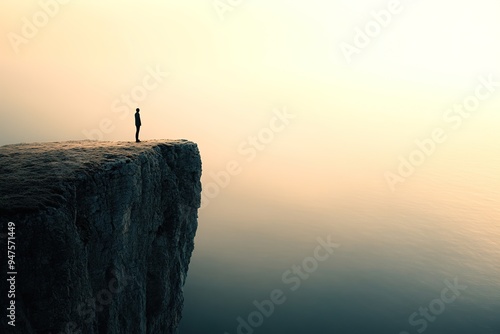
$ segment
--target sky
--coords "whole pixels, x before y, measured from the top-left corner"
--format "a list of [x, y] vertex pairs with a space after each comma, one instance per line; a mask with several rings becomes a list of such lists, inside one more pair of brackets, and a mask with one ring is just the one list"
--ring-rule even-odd
[[[477, 151], [498, 139], [499, 101], [495, 80], [500, 80], [500, 24], [496, 17], [500, 4], [492, 0], [479, 0], [472, 3], [450, 1], [330, 1], [194, 0], [188, 1], [60, 0], [20, 1], [4, 0], [0, 6], [0, 99], [3, 118], [0, 124], [0, 145], [22, 142], [92, 139], [118, 141], [134, 139], [133, 109], [140, 106], [142, 118], [141, 139], [184, 138], [198, 143], [204, 163], [204, 184], [212, 183], [213, 198], [232, 185], [232, 191], [273, 197], [279, 192], [283, 200], [330, 199], [342, 189], [344, 195], [372, 185], [392, 192], [386, 173], [396, 173], [400, 156], [408, 157], [417, 147], [414, 141], [432, 137], [434, 128], [443, 128], [447, 138], [419, 170], [431, 168], [433, 162], [456, 152], [479, 155], [485, 160], [490, 151], [481, 156]], [[492, 91], [467, 118], [448, 110], [475, 93], [476, 87], [486, 80]], [[223, 174], [232, 161], [240, 167], [227, 185], [215, 176]], [[289, 118], [275, 120], [276, 112]]]

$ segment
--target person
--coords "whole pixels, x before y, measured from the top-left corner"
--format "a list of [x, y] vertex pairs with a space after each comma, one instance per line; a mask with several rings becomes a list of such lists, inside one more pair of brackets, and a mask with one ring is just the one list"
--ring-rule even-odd
[[135, 117], [136, 135], [135, 134], [136, 140], [136, 142], [142, 142], [139, 139], [139, 134], [141, 125], [141, 121], [140, 114], [139, 115], [140, 110], [138, 107], [136, 110]]

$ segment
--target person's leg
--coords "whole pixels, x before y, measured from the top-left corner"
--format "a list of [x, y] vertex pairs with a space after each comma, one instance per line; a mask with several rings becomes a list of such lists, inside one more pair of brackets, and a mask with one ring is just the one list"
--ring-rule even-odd
[[136, 133], [135, 138], [136, 136], [136, 142], [137, 142], [141, 141], [139, 140], [139, 136], [140, 126], [136, 126]]

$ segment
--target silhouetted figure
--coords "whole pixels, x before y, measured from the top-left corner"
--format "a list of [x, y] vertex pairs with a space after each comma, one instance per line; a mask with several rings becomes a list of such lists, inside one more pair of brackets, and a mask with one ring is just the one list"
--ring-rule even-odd
[[136, 142], [142, 142], [139, 139], [139, 134], [141, 125], [141, 121], [140, 114], [139, 115], [140, 110], [138, 107], [136, 110], [135, 117], [136, 135], [135, 134]]

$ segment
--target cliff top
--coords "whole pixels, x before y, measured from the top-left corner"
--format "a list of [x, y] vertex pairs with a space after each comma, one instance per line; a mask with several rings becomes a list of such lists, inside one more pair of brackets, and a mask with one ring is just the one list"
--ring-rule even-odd
[[140, 143], [130, 142], [108, 142], [83, 140], [85, 141], [76, 141], [41, 143], [33, 143], [6, 145], [0, 147], [0, 213], [27, 211], [34, 211], [42, 207], [55, 206], [63, 200], [68, 182], [85, 176], [89, 171], [104, 168], [109, 165], [112, 169], [112, 165], [130, 162], [140, 155], [157, 147], [168, 146], [196, 146], [193, 142], [185, 140], [162, 140], [144, 141]]

